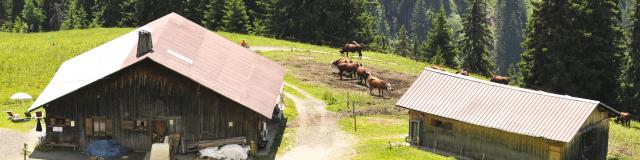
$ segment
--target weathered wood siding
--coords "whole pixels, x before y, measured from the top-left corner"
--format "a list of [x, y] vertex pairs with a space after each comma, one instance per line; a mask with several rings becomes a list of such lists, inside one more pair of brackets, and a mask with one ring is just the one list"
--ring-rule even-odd
[[608, 115], [606, 111], [600, 111], [597, 109], [592, 112], [592, 113], [583, 125], [580, 130], [569, 143], [565, 146], [563, 153], [563, 159], [571, 160], [572, 159], [583, 159], [583, 157], [594, 160], [602, 160], [606, 159], [608, 146], [609, 126], [609, 119]]
[[[257, 140], [259, 135], [259, 123], [267, 120], [263, 116], [208, 89], [203, 87], [187, 78], [150, 60], [146, 60], [131, 66], [105, 78], [49, 103], [45, 108], [48, 116], [69, 118], [76, 121], [76, 127], [65, 127], [63, 133], [52, 133], [48, 126], [48, 138], [63, 141], [74, 141], [84, 145], [89, 139], [84, 133], [84, 118], [100, 116], [112, 119], [113, 131], [113, 137], [126, 147], [138, 150], [150, 150], [151, 142], [150, 131], [142, 132], [122, 129], [121, 121], [147, 120], [150, 124], [152, 119], [159, 118], [176, 117], [180, 120], [175, 122], [180, 128], [182, 135], [188, 139], [199, 140], [202, 132], [214, 133], [215, 137], [205, 135], [202, 139], [235, 137], [236, 136], [245, 136], [250, 140]], [[233, 122], [233, 127], [229, 127], [229, 122]]]
[[[432, 148], [469, 158], [478, 159], [552, 159], [581, 159], [577, 157], [583, 150], [581, 143], [584, 141], [580, 135], [576, 136], [572, 142], [568, 144], [566, 143], [518, 134], [480, 126], [462, 122], [421, 112], [409, 110], [410, 119], [422, 121], [423, 127], [421, 130], [420, 145], [428, 148]], [[605, 113], [594, 111], [583, 127], [587, 131], [593, 130], [597, 132], [596, 136], [599, 145], [588, 151], [593, 151], [590, 159], [604, 159], [606, 155], [606, 151], [608, 128], [608, 119]], [[430, 124], [431, 119], [437, 120], [451, 124], [449, 130], [445, 127], [435, 127]], [[549, 153], [556, 149], [558, 154]]]

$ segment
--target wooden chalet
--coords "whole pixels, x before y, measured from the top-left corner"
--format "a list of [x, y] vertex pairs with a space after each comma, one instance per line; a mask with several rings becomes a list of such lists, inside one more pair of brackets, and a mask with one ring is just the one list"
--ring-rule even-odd
[[465, 159], [544, 159], [557, 160], [564, 159], [568, 160], [579, 159], [605, 159], [607, 154], [609, 123], [609, 113], [613, 109], [597, 101], [519, 88], [476, 79], [471, 77], [443, 72], [427, 68], [423, 72], [397, 103], [398, 107], [409, 109], [410, 120], [408, 141], [414, 146], [438, 153]]
[[257, 142], [268, 126], [267, 122], [280, 116], [282, 104], [281, 96], [283, 85], [284, 67], [216, 34], [177, 14], [171, 13], [142, 27], [64, 62], [48, 85], [29, 109], [31, 111], [43, 107], [46, 111], [46, 142], [54, 144], [73, 144], [83, 146], [93, 139], [115, 139], [125, 147], [136, 150], [149, 150], [153, 142], [160, 142], [169, 134], [178, 133], [187, 141], [212, 140], [243, 136], [249, 141]]

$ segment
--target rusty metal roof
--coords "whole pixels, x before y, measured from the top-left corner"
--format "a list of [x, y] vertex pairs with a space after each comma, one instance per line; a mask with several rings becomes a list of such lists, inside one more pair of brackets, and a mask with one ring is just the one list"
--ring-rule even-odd
[[[284, 72], [283, 66], [255, 53], [200, 26], [175, 13], [171, 13], [144, 26], [67, 61], [62, 64], [51, 81], [30, 108], [30, 111], [122, 69], [145, 59], [149, 59], [177, 72], [214, 91], [270, 119], [274, 109], [283, 84]], [[137, 31], [142, 29], [152, 33], [154, 51], [136, 59]]]
[[448, 73], [426, 68], [418, 78], [396, 104], [397, 106], [481, 126], [519, 134], [565, 142], [569, 142], [594, 110], [601, 102], [591, 100], [514, 87], [477, 79], [471, 77]]

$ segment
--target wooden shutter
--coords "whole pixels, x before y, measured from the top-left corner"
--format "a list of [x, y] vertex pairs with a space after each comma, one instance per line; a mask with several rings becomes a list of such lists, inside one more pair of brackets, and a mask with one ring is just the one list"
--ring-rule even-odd
[[85, 135], [88, 136], [93, 136], [93, 120], [90, 118], [85, 118], [84, 127], [85, 125]]
[[112, 124], [112, 119], [106, 119], [105, 122], [105, 131], [107, 136], [111, 136], [113, 132], [112, 128], [113, 128], [112, 126], [113, 122]]
[[49, 120], [49, 125], [54, 126], [58, 125], [56, 124], [56, 120], [55, 117], [50, 117]]

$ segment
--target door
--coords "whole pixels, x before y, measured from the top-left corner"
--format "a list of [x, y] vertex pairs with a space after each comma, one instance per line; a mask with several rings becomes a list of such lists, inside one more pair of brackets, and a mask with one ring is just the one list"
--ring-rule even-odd
[[152, 136], [152, 142], [155, 143], [163, 143], [164, 141], [164, 137], [168, 135], [167, 132], [167, 121], [163, 119], [154, 119], [151, 124], [152, 124], [151, 132]]
[[410, 121], [409, 130], [409, 143], [411, 143], [413, 145], [420, 145], [421, 136], [421, 132], [420, 132], [422, 127], [421, 124], [422, 124], [421, 121], [413, 120]]

